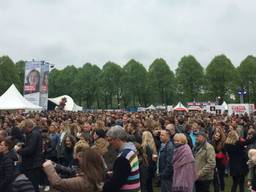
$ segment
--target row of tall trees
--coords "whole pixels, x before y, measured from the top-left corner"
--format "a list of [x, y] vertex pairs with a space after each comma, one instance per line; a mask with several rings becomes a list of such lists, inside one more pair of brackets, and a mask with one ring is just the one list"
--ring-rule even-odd
[[[145, 66], [132, 58], [124, 67], [112, 62], [107, 62], [102, 69], [95, 65], [88, 63], [78, 68], [74, 66], [67, 66], [62, 70], [54, 69], [50, 72], [49, 79], [49, 97], [53, 97], [65, 94], [69, 95], [74, 98], [77, 103], [88, 108], [117, 108], [139, 106], [147, 106], [151, 104], [174, 104], [180, 100], [184, 102], [191, 101], [215, 101], [218, 96], [229, 102], [234, 102], [238, 101], [238, 97], [237, 93], [239, 89], [243, 89], [247, 91], [245, 98], [245, 102], [256, 103], [256, 57], [250, 55], [245, 58], [236, 69], [232, 63], [225, 55], [219, 55], [213, 58], [209, 65], [204, 69], [200, 63], [191, 55], [182, 57], [175, 72], [172, 71], [164, 59], [161, 58], [154, 60], [147, 70]], [[25, 62], [21, 61], [14, 63], [7, 55], [0, 57], [0, 95], [14, 82], [21, 92], [23, 91], [24, 71]]]

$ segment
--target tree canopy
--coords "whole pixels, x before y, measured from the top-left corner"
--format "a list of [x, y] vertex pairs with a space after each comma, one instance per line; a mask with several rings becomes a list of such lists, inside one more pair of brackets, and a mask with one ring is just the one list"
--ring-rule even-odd
[[[179, 101], [187, 102], [188, 101], [215, 101], [218, 96], [229, 102], [236, 96], [236, 98], [233, 102], [239, 101], [237, 91], [242, 88], [248, 92], [245, 98], [245, 102], [256, 102], [256, 57], [251, 55], [246, 57], [236, 69], [229, 58], [223, 54], [214, 57], [207, 67], [204, 69], [194, 56], [190, 55], [182, 57], [175, 72], [172, 71], [166, 61], [162, 58], [155, 59], [147, 70], [142, 63], [133, 59], [129, 60], [123, 67], [113, 62], [108, 62], [100, 69], [96, 64], [86, 63], [81, 67], [67, 66], [63, 69], [54, 69], [49, 72], [49, 97], [54, 97], [66, 94], [74, 98], [75, 102], [87, 108], [120, 108], [155, 105], [163, 105], [175, 104]], [[3, 94], [13, 82], [21, 92], [23, 92], [24, 74], [25, 62], [21, 60], [15, 63], [7, 56], [0, 57], [0, 94]]]

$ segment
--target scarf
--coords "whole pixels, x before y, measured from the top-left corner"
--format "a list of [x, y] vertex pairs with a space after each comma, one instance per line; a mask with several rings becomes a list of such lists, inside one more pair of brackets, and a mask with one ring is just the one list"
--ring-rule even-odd
[[196, 143], [195, 148], [194, 146], [193, 153], [194, 155], [205, 145], [206, 141], [206, 139], [204, 142], [200, 143]]
[[174, 169], [173, 178], [172, 191], [175, 192], [192, 192], [193, 190], [193, 186], [196, 179], [195, 162], [192, 152], [190, 148], [187, 144], [178, 147], [174, 149], [173, 162], [173, 171]]

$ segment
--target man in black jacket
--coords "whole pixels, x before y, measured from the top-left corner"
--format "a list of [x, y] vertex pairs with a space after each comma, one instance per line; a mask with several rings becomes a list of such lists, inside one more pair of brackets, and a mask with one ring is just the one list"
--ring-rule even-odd
[[25, 119], [23, 123], [22, 131], [26, 134], [25, 144], [22, 148], [22, 146], [17, 147], [17, 153], [21, 155], [22, 157], [22, 161], [21, 168], [23, 173], [29, 178], [33, 185], [35, 189], [35, 191], [39, 191], [39, 182], [42, 176], [42, 172], [41, 167], [43, 162], [42, 143], [42, 139], [41, 134], [38, 128], [34, 127], [34, 124], [32, 120], [28, 119]]
[[11, 186], [14, 176], [14, 165], [13, 160], [9, 157], [9, 153], [12, 147], [13, 147], [12, 142], [10, 139], [6, 139], [6, 140], [1, 141], [0, 146], [0, 191], [3, 192], [5, 191], [10, 192], [11, 190]]
[[160, 138], [162, 143], [161, 148], [159, 154], [159, 161], [158, 168], [159, 166], [160, 185], [160, 191], [163, 192], [170, 192], [170, 191], [172, 184], [173, 169], [172, 164], [172, 159], [174, 147], [171, 141], [170, 140], [170, 134], [169, 130], [166, 129], [161, 131]]

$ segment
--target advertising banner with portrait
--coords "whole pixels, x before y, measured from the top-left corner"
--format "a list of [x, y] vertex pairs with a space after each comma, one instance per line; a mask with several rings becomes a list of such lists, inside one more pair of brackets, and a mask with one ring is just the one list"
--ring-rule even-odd
[[40, 61], [27, 61], [25, 65], [25, 73], [24, 78], [25, 76], [24, 83], [24, 97], [29, 101], [36, 105], [39, 105], [40, 103], [40, 88], [41, 66], [42, 62]]
[[45, 109], [47, 109], [48, 101], [48, 84], [49, 68], [49, 63], [45, 62], [43, 62], [41, 66], [41, 74], [40, 91], [40, 106], [44, 108]]

